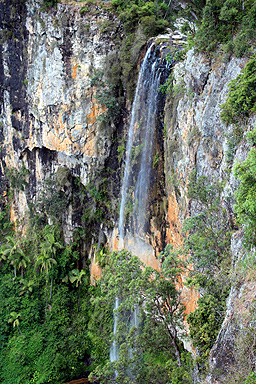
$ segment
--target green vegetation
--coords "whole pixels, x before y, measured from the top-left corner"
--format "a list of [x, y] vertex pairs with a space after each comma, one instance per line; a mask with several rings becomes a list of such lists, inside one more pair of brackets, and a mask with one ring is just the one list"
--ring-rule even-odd
[[105, 123], [110, 124], [115, 122], [118, 117], [120, 113], [120, 106], [117, 98], [115, 93], [116, 89], [115, 85], [111, 84], [107, 81], [103, 81], [103, 71], [97, 71], [91, 79], [90, 87], [96, 87], [96, 98], [100, 104], [105, 110], [98, 118]]
[[[188, 187], [188, 197], [195, 215], [185, 221], [183, 229], [184, 245], [176, 251], [169, 245], [159, 256], [161, 271], [144, 266], [137, 257], [124, 250], [109, 254], [100, 236], [102, 226], [111, 228], [116, 214], [114, 210], [115, 200], [110, 185], [109, 173], [119, 173], [113, 166], [93, 175], [86, 187], [65, 167], [61, 168], [45, 182], [35, 204], [31, 204], [26, 232], [21, 235], [11, 222], [7, 201], [1, 204], [0, 224], [0, 381], [4, 384], [60, 383], [89, 373], [102, 383], [110, 382], [117, 371], [116, 383], [151, 383], [190, 384], [192, 365], [190, 356], [184, 349], [179, 337], [183, 337], [184, 308], [178, 287], [180, 273], [192, 265], [186, 284], [200, 290], [201, 296], [196, 310], [188, 316], [191, 340], [199, 353], [197, 361], [203, 369], [224, 318], [225, 304], [231, 285], [229, 273], [231, 263], [230, 240], [234, 225], [222, 201], [223, 183], [209, 181], [193, 172]], [[100, 129], [103, 134], [121, 121], [124, 110], [125, 96], [131, 101], [134, 94], [139, 59], [149, 38], [165, 31], [177, 16], [184, 16], [197, 25], [197, 32], [186, 22], [181, 31], [190, 34], [190, 44], [212, 57], [218, 48], [223, 57], [234, 53], [237, 57], [248, 56], [250, 60], [237, 78], [229, 83], [230, 90], [226, 101], [222, 106], [221, 119], [227, 124], [235, 124], [229, 139], [227, 161], [231, 163], [235, 149], [243, 136], [243, 126], [256, 111], [256, 60], [254, 55], [256, 23], [256, 3], [252, 0], [206, 0], [184, 1], [182, 10], [178, 2], [130, 0], [113, 0], [106, 8], [119, 17], [121, 25], [117, 27], [111, 18], [101, 23], [100, 32], [104, 38], [109, 33], [116, 45], [116, 51], [110, 52], [105, 60], [103, 72], [91, 72], [91, 87], [95, 87], [96, 98], [102, 109]], [[248, 247], [256, 246], [256, 148], [256, 129], [248, 134], [253, 146], [244, 162], [235, 166], [235, 176], [241, 181], [235, 196], [237, 201], [235, 208], [237, 223], [243, 226]], [[256, 383], [252, 358], [246, 368], [245, 358], [247, 350], [254, 351], [254, 335], [251, 326], [237, 340], [240, 352], [236, 359], [241, 368], [236, 380], [246, 380], [245, 383]], [[28, 192], [30, 173], [23, 164], [20, 170], [12, 169], [7, 170], [9, 194], [8, 199], [12, 199], [15, 192]], [[68, 206], [72, 206], [78, 228], [70, 245], [64, 241], [63, 225]], [[92, 287], [90, 283], [88, 255], [93, 247], [103, 275]], [[182, 80], [175, 83], [171, 74], [160, 90], [181, 98], [186, 90]], [[96, 14], [103, 4], [94, 0], [87, 0], [80, 10], [81, 17], [90, 12]], [[109, 363], [109, 350], [114, 339], [119, 347], [119, 361]], [[119, 300], [117, 334], [113, 335], [113, 305], [117, 296]], [[115, 143], [120, 167], [125, 149], [124, 142]], [[199, 130], [192, 128], [188, 137], [188, 145], [200, 139]], [[41, 10], [56, 6], [59, 0], [43, 0]], [[166, 209], [166, 202], [156, 203], [154, 209], [159, 217]], [[173, 170], [172, 181], [176, 195], [180, 196], [179, 182]], [[243, 260], [255, 268], [255, 259], [253, 254]], [[180, 51], [168, 60], [182, 60], [185, 53]], [[160, 154], [156, 152], [153, 162], [154, 169], [159, 167]], [[140, 155], [138, 146], [133, 148], [132, 161]], [[177, 143], [174, 139], [169, 145], [173, 152], [177, 150]], [[134, 311], [138, 311], [138, 325], [132, 322]], [[190, 255], [186, 263], [180, 260], [180, 255]], [[10, 31], [4, 30], [3, 39], [10, 38]], [[193, 98], [193, 92], [190, 88], [187, 97]]]
[[230, 88], [226, 102], [222, 106], [221, 118], [225, 123], [229, 124], [233, 123], [242, 124], [246, 122], [250, 116], [256, 112], [256, 90], [255, 92], [256, 84], [256, 59], [252, 58], [247, 64], [238, 77], [230, 82], [229, 87]]
[[254, 147], [256, 143], [256, 129], [255, 129], [247, 134], [248, 141], [249, 139], [253, 145], [252, 149], [249, 151], [247, 159], [244, 162], [235, 164], [234, 172], [235, 176], [240, 180], [240, 184], [235, 194], [236, 199], [237, 203], [234, 208], [237, 215], [237, 219], [239, 224], [243, 225], [245, 233], [246, 242], [249, 247], [253, 245], [254, 247], [256, 244], [256, 199], [256, 177], [255, 173], [256, 159], [256, 148]]
[[[62, 167], [44, 183], [36, 204], [31, 204], [27, 219], [26, 233], [21, 235], [11, 222], [7, 200], [12, 200], [15, 193], [21, 191], [28, 192], [30, 174], [24, 165], [20, 172], [15, 169], [8, 170], [8, 197], [1, 202], [0, 223], [0, 298], [1, 302], [0, 317], [0, 381], [5, 384], [62, 383], [85, 373], [88, 369], [88, 360], [97, 344], [90, 335], [88, 326], [89, 320], [93, 315], [90, 302], [92, 288], [90, 284], [88, 253], [93, 242], [98, 241], [99, 227], [104, 221], [110, 223], [110, 212], [108, 198], [107, 179], [102, 177], [99, 182], [96, 178], [84, 187], [78, 179], [74, 179], [67, 167]], [[65, 212], [71, 204], [80, 226], [73, 236], [73, 241], [69, 244], [65, 243], [62, 228]]]
[[58, 6], [56, 5], [61, 1], [59, 0], [43, 0], [42, 3], [41, 7], [42, 11], [45, 11], [50, 8], [54, 7]]
[[[161, 272], [142, 264], [140, 260], [125, 250], [105, 255], [105, 267], [101, 277], [97, 282], [93, 304], [95, 313], [90, 324], [90, 329], [94, 340], [101, 337], [99, 346], [104, 345], [103, 351], [99, 347], [94, 350], [95, 367], [91, 376], [99, 378], [100, 382], [107, 383], [113, 377], [115, 370], [118, 374], [114, 382], [122, 384], [135, 382], [139, 384], [152, 382], [159, 383], [192, 383], [190, 355], [184, 351], [181, 343], [178, 339], [178, 329], [182, 330], [182, 323], [184, 316], [180, 294], [176, 287], [181, 268], [180, 262], [170, 254], [168, 247], [160, 256], [162, 264]], [[119, 347], [119, 360], [110, 364], [108, 353], [112, 340], [116, 340]], [[113, 328], [112, 309], [116, 296], [120, 304], [116, 314], [118, 318], [116, 335], [110, 338], [110, 332]], [[137, 309], [138, 324], [134, 324], [132, 319]]]
[[250, 384], [256, 384], [256, 374], [254, 369], [255, 349], [255, 332], [254, 323], [256, 319], [255, 302], [252, 302], [249, 307], [249, 311], [244, 316], [243, 322], [245, 326], [243, 330], [235, 339], [235, 351], [234, 351], [236, 362], [234, 365], [232, 374], [227, 377], [228, 382], [231, 384], [241, 383]]
[[[64, 245], [62, 233], [57, 226], [47, 226], [27, 229], [26, 236], [18, 238], [13, 229], [8, 229], [9, 235], [1, 243], [0, 253], [1, 257], [0, 290], [1, 307], [0, 312], [0, 337], [1, 341], [0, 354], [0, 379], [2, 383], [14, 384], [20, 382], [28, 384], [33, 383], [62, 383], [69, 378], [82, 373], [86, 368], [85, 359], [90, 350], [90, 341], [85, 330], [90, 306], [88, 294], [89, 288], [87, 279], [81, 288], [81, 305], [79, 310], [78, 301], [79, 290], [73, 285], [66, 286], [61, 280], [82, 258], [75, 251], [75, 244]], [[1, 222], [1, 231], [6, 229], [6, 223]], [[16, 271], [13, 276], [13, 267]], [[86, 269], [88, 275], [88, 265]]]
[[25, 190], [28, 185], [27, 178], [27, 177], [30, 173], [30, 171], [29, 170], [25, 168], [24, 164], [23, 164], [20, 171], [14, 168], [10, 168], [6, 170], [8, 180], [12, 189]]
[[[43, 220], [32, 220], [24, 236], [20, 236], [9, 222], [8, 207], [1, 212], [0, 229], [1, 238], [0, 255], [1, 268], [0, 275], [0, 298], [1, 302], [0, 317], [0, 379], [3, 384], [62, 383], [78, 376], [89, 370], [104, 383], [118, 370], [117, 383], [132, 383], [131, 375], [136, 375], [136, 382], [146, 384], [153, 378], [155, 382], [163, 383], [182, 384], [191, 383], [191, 360], [189, 354], [184, 351], [177, 332], [182, 330], [183, 309], [179, 292], [176, 286], [182, 266], [178, 260], [172, 256], [168, 247], [160, 256], [162, 267], [161, 272], [143, 266], [139, 259], [126, 251], [111, 254], [104, 252], [104, 247], [98, 252], [103, 270], [101, 278], [93, 288], [89, 282], [89, 265], [78, 232], [72, 244], [65, 244], [62, 231], [55, 217], [55, 224], [49, 225]], [[113, 303], [117, 295], [121, 302], [118, 312], [119, 319], [117, 341], [120, 346], [120, 358], [118, 362], [109, 364], [109, 349], [112, 341], [113, 319]], [[91, 195], [90, 203], [105, 200], [101, 191], [91, 184], [86, 188], [80, 190], [80, 194]], [[139, 325], [127, 327], [127, 322], [136, 307], [139, 308]], [[89, 355], [93, 363], [88, 367]], [[47, 218], [47, 212], [42, 212], [43, 216]], [[61, 176], [66, 173], [62, 169]]]
[[256, 3], [252, 0], [243, 1], [241, 0], [227, 0], [223, 2], [216, 0], [208, 0], [203, 9], [202, 18], [199, 22], [199, 27], [195, 35], [195, 43], [198, 50], [206, 52], [211, 56], [220, 44], [226, 44], [226, 50], [235, 53], [238, 57], [242, 57], [244, 55], [250, 55], [253, 51], [253, 46], [255, 43], [255, 21]]
[[112, 0], [112, 6], [116, 9], [123, 24], [125, 32], [129, 33], [133, 32], [137, 29], [138, 25], [141, 25], [146, 36], [154, 36], [158, 34], [163, 32], [168, 25], [169, 24], [167, 19], [170, 14], [170, 9], [166, 3], [162, 1], [155, 2], [151, 1], [144, 2], [133, 0], [134, 1], [116, 0]]
[[233, 224], [230, 220], [227, 210], [221, 205], [221, 195], [223, 188], [222, 183], [209, 183], [208, 179], [202, 176], [198, 177], [196, 172], [192, 172], [188, 189], [188, 197], [192, 200], [194, 208], [198, 213], [190, 218], [186, 219], [183, 227], [184, 239], [184, 244], [180, 249], [171, 251], [173, 255], [177, 254], [182, 255], [190, 255], [188, 263], [194, 267], [190, 272], [187, 281], [187, 285], [201, 290], [204, 294], [199, 298], [197, 309], [192, 313], [188, 315], [188, 319], [190, 334], [194, 347], [197, 347], [199, 354], [197, 360], [203, 367], [207, 360], [211, 348], [215, 341], [223, 320], [225, 312], [225, 302], [230, 290], [230, 284], [229, 273], [231, 261], [230, 241], [231, 237]]

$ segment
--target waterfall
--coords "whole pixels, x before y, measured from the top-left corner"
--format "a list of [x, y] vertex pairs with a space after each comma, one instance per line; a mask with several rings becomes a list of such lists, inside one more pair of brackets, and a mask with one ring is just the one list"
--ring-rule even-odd
[[133, 232], [143, 237], [148, 219], [148, 201], [150, 182], [150, 176], [152, 169], [152, 156], [157, 115], [159, 100], [159, 92], [158, 90], [164, 75], [165, 79], [168, 72], [165, 60], [161, 60], [159, 56], [159, 49], [153, 41], [149, 47], [142, 63], [137, 83], [136, 91], [133, 103], [128, 133], [128, 137], [126, 149], [126, 157], [123, 181], [121, 191], [121, 202], [119, 214], [119, 223], [118, 227], [119, 239], [119, 249], [124, 248], [126, 212], [128, 204], [133, 207], [131, 219], [133, 223]]
[[[110, 362], [113, 362], [117, 360], [118, 358], [118, 346], [116, 342], [116, 340], [114, 340], [111, 347], [110, 352]], [[114, 310], [115, 308], [114, 317], [114, 326], [113, 330], [114, 336], [115, 338], [117, 331], [117, 327], [118, 315], [117, 310], [119, 306], [119, 300], [116, 296], [115, 303], [115, 305]]]
[[[155, 46], [154, 41], [148, 48], [141, 66], [131, 113], [126, 150], [126, 157], [123, 181], [121, 191], [121, 202], [119, 214], [119, 223], [118, 227], [119, 239], [119, 250], [124, 248], [126, 213], [128, 203], [132, 206], [130, 220], [131, 218], [134, 233], [143, 237], [148, 219], [148, 202], [150, 182], [150, 175], [153, 167], [152, 162], [152, 158], [154, 139], [159, 102], [159, 87], [162, 80], [164, 82], [169, 72], [165, 60], [161, 60], [160, 55], [160, 48]], [[118, 360], [118, 346], [114, 340], [111, 347], [110, 354], [110, 362]], [[139, 309], [137, 306], [131, 315], [131, 319], [130, 326], [138, 327], [139, 319]], [[117, 310], [119, 306], [119, 300], [117, 297], [115, 301], [114, 326], [113, 334], [116, 335], [118, 317]]]
[[132, 108], [131, 117], [128, 133], [128, 139], [126, 149], [126, 157], [124, 175], [121, 192], [121, 202], [119, 214], [119, 223], [118, 227], [119, 239], [119, 246], [123, 244], [124, 236], [125, 214], [125, 206], [127, 199], [127, 195], [130, 179], [131, 174], [130, 170], [131, 164], [131, 153], [133, 141], [135, 124], [138, 120], [139, 112], [140, 112], [138, 107], [140, 104], [141, 95], [140, 92], [142, 88], [145, 81], [145, 74], [148, 64], [148, 57], [150, 56], [154, 43], [152, 43], [147, 51], [141, 67], [138, 79], [137, 84], [135, 95]]

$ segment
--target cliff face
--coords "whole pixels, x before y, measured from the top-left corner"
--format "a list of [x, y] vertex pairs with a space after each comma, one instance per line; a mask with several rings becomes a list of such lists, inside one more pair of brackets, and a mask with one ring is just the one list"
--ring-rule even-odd
[[[7, 168], [21, 169], [22, 163], [30, 172], [27, 180], [29, 187], [25, 192], [19, 191], [14, 199], [13, 220], [17, 219], [21, 222], [30, 202], [35, 202], [45, 180], [60, 167], [68, 167], [73, 177], [77, 175], [85, 186], [101, 168], [110, 153], [115, 126], [102, 127], [97, 119], [103, 111], [95, 97], [95, 88], [91, 86], [91, 78], [102, 69], [106, 55], [116, 47], [112, 37], [116, 31], [111, 32], [107, 39], [100, 31], [101, 23], [109, 19], [109, 14], [96, 6], [93, 15], [83, 16], [79, 13], [81, 6], [59, 4], [57, 10], [41, 12], [40, 3], [33, 1], [26, 4], [18, 3], [19, 10], [16, 5], [1, 3], [1, 13], [6, 20], [2, 20], [2, 28], [12, 22], [14, 26], [13, 32], [10, 36], [2, 30], [1, 66], [3, 70], [1, 81], [2, 85], [1, 112], [2, 176]], [[16, 15], [20, 14], [21, 22], [13, 18], [11, 12]], [[119, 24], [115, 19], [116, 30]]]
[[[116, 138], [122, 136], [122, 120], [117, 124], [102, 124], [98, 118], [104, 111], [96, 97], [97, 88], [92, 85], [91, 80], [103, 67], [106, 57], [117, 49], [115, 39], [121, 30], [118, 20], [105, 10], [96, 6], [93, 12], [81, 14], [78, 3], [70, 5], [58, 4], [57, 9], [45, 12], [40, 11], [40, 4], [35, 1], [27, 2], [27, 7], [22, 2], [0, 3], [1, 16], [0, 91], [1, 114], [0, 122], [1, 160], [0, 172], [2, 192], [6, 189], [6, 170], [15, 168], [20, 176], [23, 169], [28, 169], [30, 173], [22, 175], [25, 188], [15, 190], [12, 200], [12, 219], [18, 221], [21, 229], [29, 203], [36, 202], [46, 179], [58, 170], [66, 170], [59, 174], [66, 189], [72, 189], [73, 178], [78, 177], [85, 186], [109, 164], [114, 164], [118, 174], [113, 189], [116, 193], [111, 202], [115, 213], [112, 217], [117, 218], [117, 199], [120, 187], [120, 174]], [[232, 59], [224, 63], [220, 61], [211, 62], [205, 57], [189, 50], [184, 61], [174, 65], [174, 93], [167, 96], [164, 114], [164, 124], [154, 154], [161, 152], [158, 180], [164, 185], [155, 205], [151, 207], [151, 232], [154, 236], [147, 242], [135, 243], [133, 237], [127, 239], [130, 249], [141, 254], [145, 263], [157, 266], [156, 255], [165, 244], [181, 245], [182, 241], [181, 227], [185, 217], [197, 215], [198, 209], [196, 204], [187, 198], [187, 184], [192, 170], [196, 169], [198, 176], [206, 176], [211, 182], [226, 181], [222, 199], [232, 219], [234, 215], [232, 197], [238, 183], [230, 171], [231, 164], [227, 162], [228, 136], [231, 132], [220, 120], [220, 105], [225, 101], [230, 80], [236, 78], [246, 63], [245, 59]], [[238, 286], [232, 288], [227, 303], [227, 314], [210, 358], [211, 375], [207, 379], [209, 383], [225, 382], [225, 375], [235, 361], [235, 340], [243, 326], [242, 312], [247, 312], [254, 299], [254, 283], [241, 278]], [[232, 236], [233, 267], [244, 255], [242, 240], [243, 234], [239, 232]], [[66, 237], [68, 242], [77, 224], [69, 203], [64, 222]], [[187, 314], [195, 309], [199, 293], [184, 287], [184, 294]], [[249, 148], [244, 138], [234, 154], [234, 160], [242, 161], [246, 158]], [[115, 250], [116, 235], [111, 232], [111, 226], [104, 228]], [[106, 33], [102, 32], [102, 25], [110, 20], [115, 29]], [[248, 129], [252, 128], [254, 121], [249, 120]], [[99, 273], [93, 263], [94, 274]], [[104, 235], [100, 229], [99, 239]]]
[[[243, 59], [233, 58], [226, 63], [219, 61], [211, 62], [202, 55], [195, 54], [192, 50], [187, 53], [185, 61], [175, 65], [173, 74], [175, 79], [176, 95], [170, 95], [165, 108], [165, 125], [166, 129], [165, 150], [165, 174], [169, 199], [168, 217], [169, 227], [167, 231], [168, 240], [176, 245], [181, 241], [180, 230], [180, 225], [188, 215], [193, 216], [199, 213], [197, 204], [187, 199], [187, 185], [192, 170], [196, 170], [198, 176], [206, 176], [209, 182], [223, 181], [225, 185], [222, 195], [222, 201], [233, 221], [234, 215], [234, 200], [233, 195], [238, 185], [237, 181], [232, 173], [233, 165], [244, 160], [247, 156], [249, 148], [245, 138], [245, 131], [243, 138], [233, 154], [233, 162], [228, 161], [228, 141], [232, 135], [232, 127], [225, 127], [220, 118], [221, 106], [225, 101], [229, 89], [228, 85], [231, 80], [237, 77], [247, 62]], [[249, 313], [255, 299], [254, 279], [243, 276], [238, 271], [238, 265], [248, 251], [243, 248], [243, 231], [234, 231], [231, 241], [233, 285], [227, 301], [227, 309], [226, 316], [216, 342], [210, 354], [210, 373], [205, 382], [210, 383], [225, 383], [229, 380], [227, 375], [236, 370], [236, 360], [239, 348], [238, 341], [246, 326], [250, 325], [250, 317]], [[194, 308], [192, 296], [188, 295], [187, 303], [192, 311]], [[255, 122], [255, 118], [248, 120], [247, 129], [251, 131]], [[239, 277], [234, 278], [237, 272]]]

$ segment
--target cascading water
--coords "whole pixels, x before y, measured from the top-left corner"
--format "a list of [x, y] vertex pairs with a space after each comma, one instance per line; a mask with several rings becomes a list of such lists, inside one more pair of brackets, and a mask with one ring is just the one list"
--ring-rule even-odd
[[121, 194], [121, 202], [119, 214], [119, 223], [118, 227], [119, 239], [119, 248], [123, 247], [124, 234], [125, 220], [125, 207], [127, 199], [127, 194], [130, 182], [131, 170], [131, 154], [134, 134], [135, 124], [137, 124], [140, 113], [139, 107], [142, 96], [141, 90], [145, 81], [145, 74], [148, 64], [148, 58], [150, 55], [154, 44], [152, 44], [147, 51], [141, 67], [138, 79], [137, 84], [135, 95], [132, 108], [131, 117], [128, 134], [128, 139], [126, 149], [126, 156], [124, 176], [122, 185]]
[[[113, 362], [117, 360], [118, 358], [118, 346], [116, 341], [114, 340], [111, 347], [110, 352], [110, 361]], [[117, 330], [117, 328], [118, 315], [116, 312], [119, 306], [119, 300], [116, 296], [115, 303], [115, 305], [114, 310], [115, 308], [114, 317], [114, 326], [113, 331], [115, 337]]]
[[[139, 75], [134, 99], [132, 109], [126, 149], [126, 157], [124, 175], [121, 193], [121, 203], [120, 207], [118, 231], [119, 235], [119, 250], [124, 248], [126, 214], [128, 202], [132, 206], [130, 219], [132, 223], [134, 233], [143, 237], [148, 219], [147, 209], [148, 203], [150, 180], [150, 175], [153, 167], [152, 162], [152, 158], [154, 139], [154, 132], [157, 124], [156, 123], [159, 104], [159, 88], [162, 80], [164, 82], [169, 72], [168, 67], [165, 60], [161, 60], [159, 46], [158, 48], [153, 41], [149, 47], [142, 63]], [[110, 355], [110, 362], [118, 360], [118, 346], [115, 340], [111, 346]], [[130, 326], [138, 327], [139, 317], [139, 309], [136, 307], [131, 315], [131, 322]], [[113, 332], [116, 336], [118, 316], [117, 311], [120, 302], [117, 297], [115, 301], [114, 326]]]
[[[162, 80], [165, 79], [169, 72], [165, 60], [161, 60], [159, 56], [159, 48], [153, 43], [149, 47], [144, 58], [139, 75], [131, 114], [126, 151], [126, 157], [124, 175], [121, 193], [121, 203], [120, 207], [118, 231], [119, 235], [119, 249], [124, 248], [125, 227], [127, 204], [132, 205], [132, 215], [130, 218], [133, 223], [133, 231], [142, 237], [145, 233], [145, 227], [148, 220], [148, 203], [150, 179], [150, 175], [153, 167], [152, 162], [152, 158], [154, 139], [159, 100], [159, 88]], [[133, 163], [137, 163], [135, 167]]]

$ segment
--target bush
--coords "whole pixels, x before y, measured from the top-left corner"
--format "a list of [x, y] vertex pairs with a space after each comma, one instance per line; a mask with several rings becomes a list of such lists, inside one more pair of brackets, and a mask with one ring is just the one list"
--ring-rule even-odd
[[59, 0], [43, 0], [42, 10], [45, 11], [49, 8], [54, 7], [58, 6], [56, 5], [61, 1]]
[[[228, 43], [234, 39], [234, 51], [237, 56], [240, 57], [245, 54], [249, 54], [250, 50], [249, 47], [253, 44], [250, 40], [255, 38], [255, 4], [253, 0], [249, 0], [245, 2], [238, 0], [227, 0], [223, 2], [216, 0], [208, 0], [203, 10], [203, 17], [195, 36], [195, 42], [198, 50], [205, 52], [210, 56], [214, 53], [219, 44]], [[235, 39], [234, 38], [235, 35], [239, 35]]]
[[189, 327], [193, 345], [198, 348], [200, 355], [199, 362], [205, 362], [214, 343], [225, 314], [225, 301], [230, 289], [230, 280], [228, 276], [231, 260], [230, 242], [232, 230], [232, 224], [230, 221], [228, 213], [221, 203], [221, 196], [224, 186], [220, 183], [210, 183], [206, 177], [197, 177], [196, 172], [192, 172], [188, 188], [188, 197], [193, 200], [198, 214], [184, 221], [183, 232], [185, 236], [183, 249], [180, 254], [190, 254], [190, 262], [193, 266], [193, 270], [191, 271], [187, 280], [187, 285], [200, 289], [203, 294], [198, 301], [198, 306], [196, 310], [188, 316]]
[[199, 362], [204, 362], [208, 357], [211, 349], [216, 339], [224, 317], [225, 311], [225, 298], [220, 301], [220, 298], [208, 293], [198, 299], [197, 308], [193, 313], [189, 313], [187, 320], [189, 324], [190, 334], [191, 339], [192, 338], [194, 347], [198, 348], [201, 356], [196, 360]]
[[[234, 173], [236, 177], [240, 180], [240, 184], [238, 188], [235, 193], [235, 196], [237, 204], [234, 207], [237, 217], [238, 222], [244, 226], [246, 243], [249, 246], [256, 245], [256, 176], [255, 172], [256, 166], [256, 149], [254, 146], [250, 151], [247, 158], [244, 162], [235, 164]], [[256, 129], [255, 129], [247, 135], [247, 138], [252, 141], [255, 146], [256, 138]]]
[[240, 124], [247, 120], [252, 114], [256, 112], [256, 58], [252, 58], [247, 64], [238, 77], [229, 83], [229, 87], [230, 89], [225, 103], [221, 105], [222, 110], [221, 115], [221, 120], [227, 124], [237, 123]]

